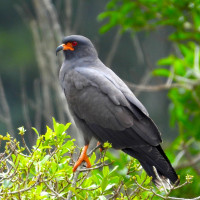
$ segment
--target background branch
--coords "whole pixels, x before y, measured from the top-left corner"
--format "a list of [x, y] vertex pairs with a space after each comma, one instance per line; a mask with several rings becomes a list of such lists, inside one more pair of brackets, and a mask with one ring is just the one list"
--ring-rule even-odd
[[5, 123], [6, 126], [9, 133], [13, 136], [14, 136], [14, 132], [12, 122], [10, 111], [10, 109], [7, 101], [6, 98], [1, 77], [0, 78], [0, 107], [2, 110], [0, 114], [0, 120], [4, 123]]

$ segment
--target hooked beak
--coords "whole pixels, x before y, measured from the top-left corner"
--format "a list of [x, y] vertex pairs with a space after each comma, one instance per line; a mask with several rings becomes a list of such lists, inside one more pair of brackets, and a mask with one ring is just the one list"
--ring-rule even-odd
[[56, 56], [58, 52], [62, 50], [63, 50], [63, 45], [64, 44], [60, 45], [56, 48]]
[[56, 49], [56, 56], [58, 52], [62, 50], [67, 50], [74, 51], [74, 50], [73, 46], [71, 42], [66, 43], [68, 44], [63, 44], [59, 45]]

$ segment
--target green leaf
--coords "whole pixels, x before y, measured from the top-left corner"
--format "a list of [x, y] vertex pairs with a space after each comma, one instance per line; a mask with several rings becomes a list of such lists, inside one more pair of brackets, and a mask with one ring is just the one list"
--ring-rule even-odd
[[95, 152], [93, 152], [92, 156], [90, 158], [91, 165], [94, 165], [95, 164], [96, 156]]
[[163, 58], [158, 61], [157, 64], [160, 65], [167, 65], [168, 66], [173, 64], [171, 63], [173, 63], [175, 59], [174, 55], [171, 55], [166, 58]]
[[72, 123], [70, 123], [70, 122], [66, 124], [65, 127], [65, 131], [70, 127]]
[[112, 144], [108, 142], [105, 142], [103, 145], [104, 148], [112, 148]]
[[78, 196], [78, 199], [84, 199], [82, 200], [86, 199], [80, 195], [76, 192], [75, 188], [71, 187], [69, 187], [69, 191], [70, 190], [74, 193], [77, 198]]
[[152, 72], [154, 76], [160, 76], [169, 77], [170, 75], [170, 71], [167, 69], [154, 69], [156, 70], [152, 70], [154, 71]]
[[143, 170], [142, 169], [141, 180], [145, 180], [147, 176], [146, 172]]
[[98, 21], [102, 21], [103, 20], [109, 16], [109, 12], [102, 12], [104, 13], [100, 13], [97, 18]]
[[4, 188], [8, 188], [12, 187], [13, 183], [10, 181], [12, 180], [6, 179], [4, 180], [3, 181], [3, 186]]
[[104, 177], [101, 183], [101, 188], [103, 192], [104, 192], [108, 184], [108, 180], [106, 176], [105, 179]]
[[107, 198], [106, 198], [102, 195], [97, 198], [100, 200], [107, 200]]
[[47, 129], [47, 130], [45, 134], [45, 140], [48, 140], [52, 138], [53, 134], [53, 133], [52, 129], [47, 126], [46, 125]]
[[10, 160], [7, 160], [8, 163], [14, 168], [15, 168], [15, 164]]
[[109, 179], [109, 183], [112, 184], [118, 184], [120, 180], [120, 178], [121, 177], [117, 176], [112, 177], [112, 175]]
[[104, 166], [103, 169], [103, 176], [106, 177], [108, 176], [109, 172], [109, 167], [108, 166]]
[[46, 163], [47, 159], [48, 161], [50, 157], [50, 155], [46, 155], [39, 163], [40, 166]]
[[184, 76], [185, 72], [185, 68], [182, 60], [180, 59], [176, 59], [174, 62], [173, 67], [174, 65], [175, 74], [179, 75]]
[[36, 128], [32, 127], [32, 128], [39, 138], [39, 134]]
[[110, 171], [109, 176], [112, 176], [114, 172], [118, 169], [119, 166], [118, 165], [116, 166]]
[[55, 133], [57, 130], [57, 128], [58, 124], [55, 119], [54, 117], [52, 118], [53, 122], [53, 126]]
[[108, 184], [106, 188], [105, 187], [105, 191], [109, 190], [115, 186], [117, 184]]

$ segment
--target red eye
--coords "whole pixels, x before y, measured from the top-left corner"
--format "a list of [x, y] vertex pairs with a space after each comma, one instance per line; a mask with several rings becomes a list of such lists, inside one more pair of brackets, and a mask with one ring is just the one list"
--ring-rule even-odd
[[75, 41], [73, 41], [72, 44], [73, 46], [77, 46], [78, 43]]

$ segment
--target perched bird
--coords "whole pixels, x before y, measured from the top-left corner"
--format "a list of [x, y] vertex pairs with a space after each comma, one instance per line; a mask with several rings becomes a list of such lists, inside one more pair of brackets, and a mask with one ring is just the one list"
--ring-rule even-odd
[[[162, 141], [160, 132], [150, 117], [146, 109], [122, 80], [110, 69], [104, 65], [98, 57], [97, 51], [91, 41], [86, 37], [79, 35], [72, 35], [64, 38], [61, 45], [56, 48], [56, 53], [63, 49], [65, 59], [60, 69], [59, 78], [61, 86], [64, 91], [69, 107], [71, 113], [77, 126], [83, 133], [85, 145], [79, 158], [72, 171], [76, 171], [77, 167], [84, 161], [87, 163], [87, 167], [92, 167], [87, 155], [87, 151], [91, 138], [94, 137], [102, 144], [107, 141], [112, 144], [113, 148], [121, 150], [138, 160], [148, 175], [152, 177], [154, 183], [159, 187], [164, 183], [166, 188], [170, 188], [172, 184], [178, 183], [178, 178], [176, 173], [160, 145]], [[154, 168], [157, 172], [156, 176]]]

